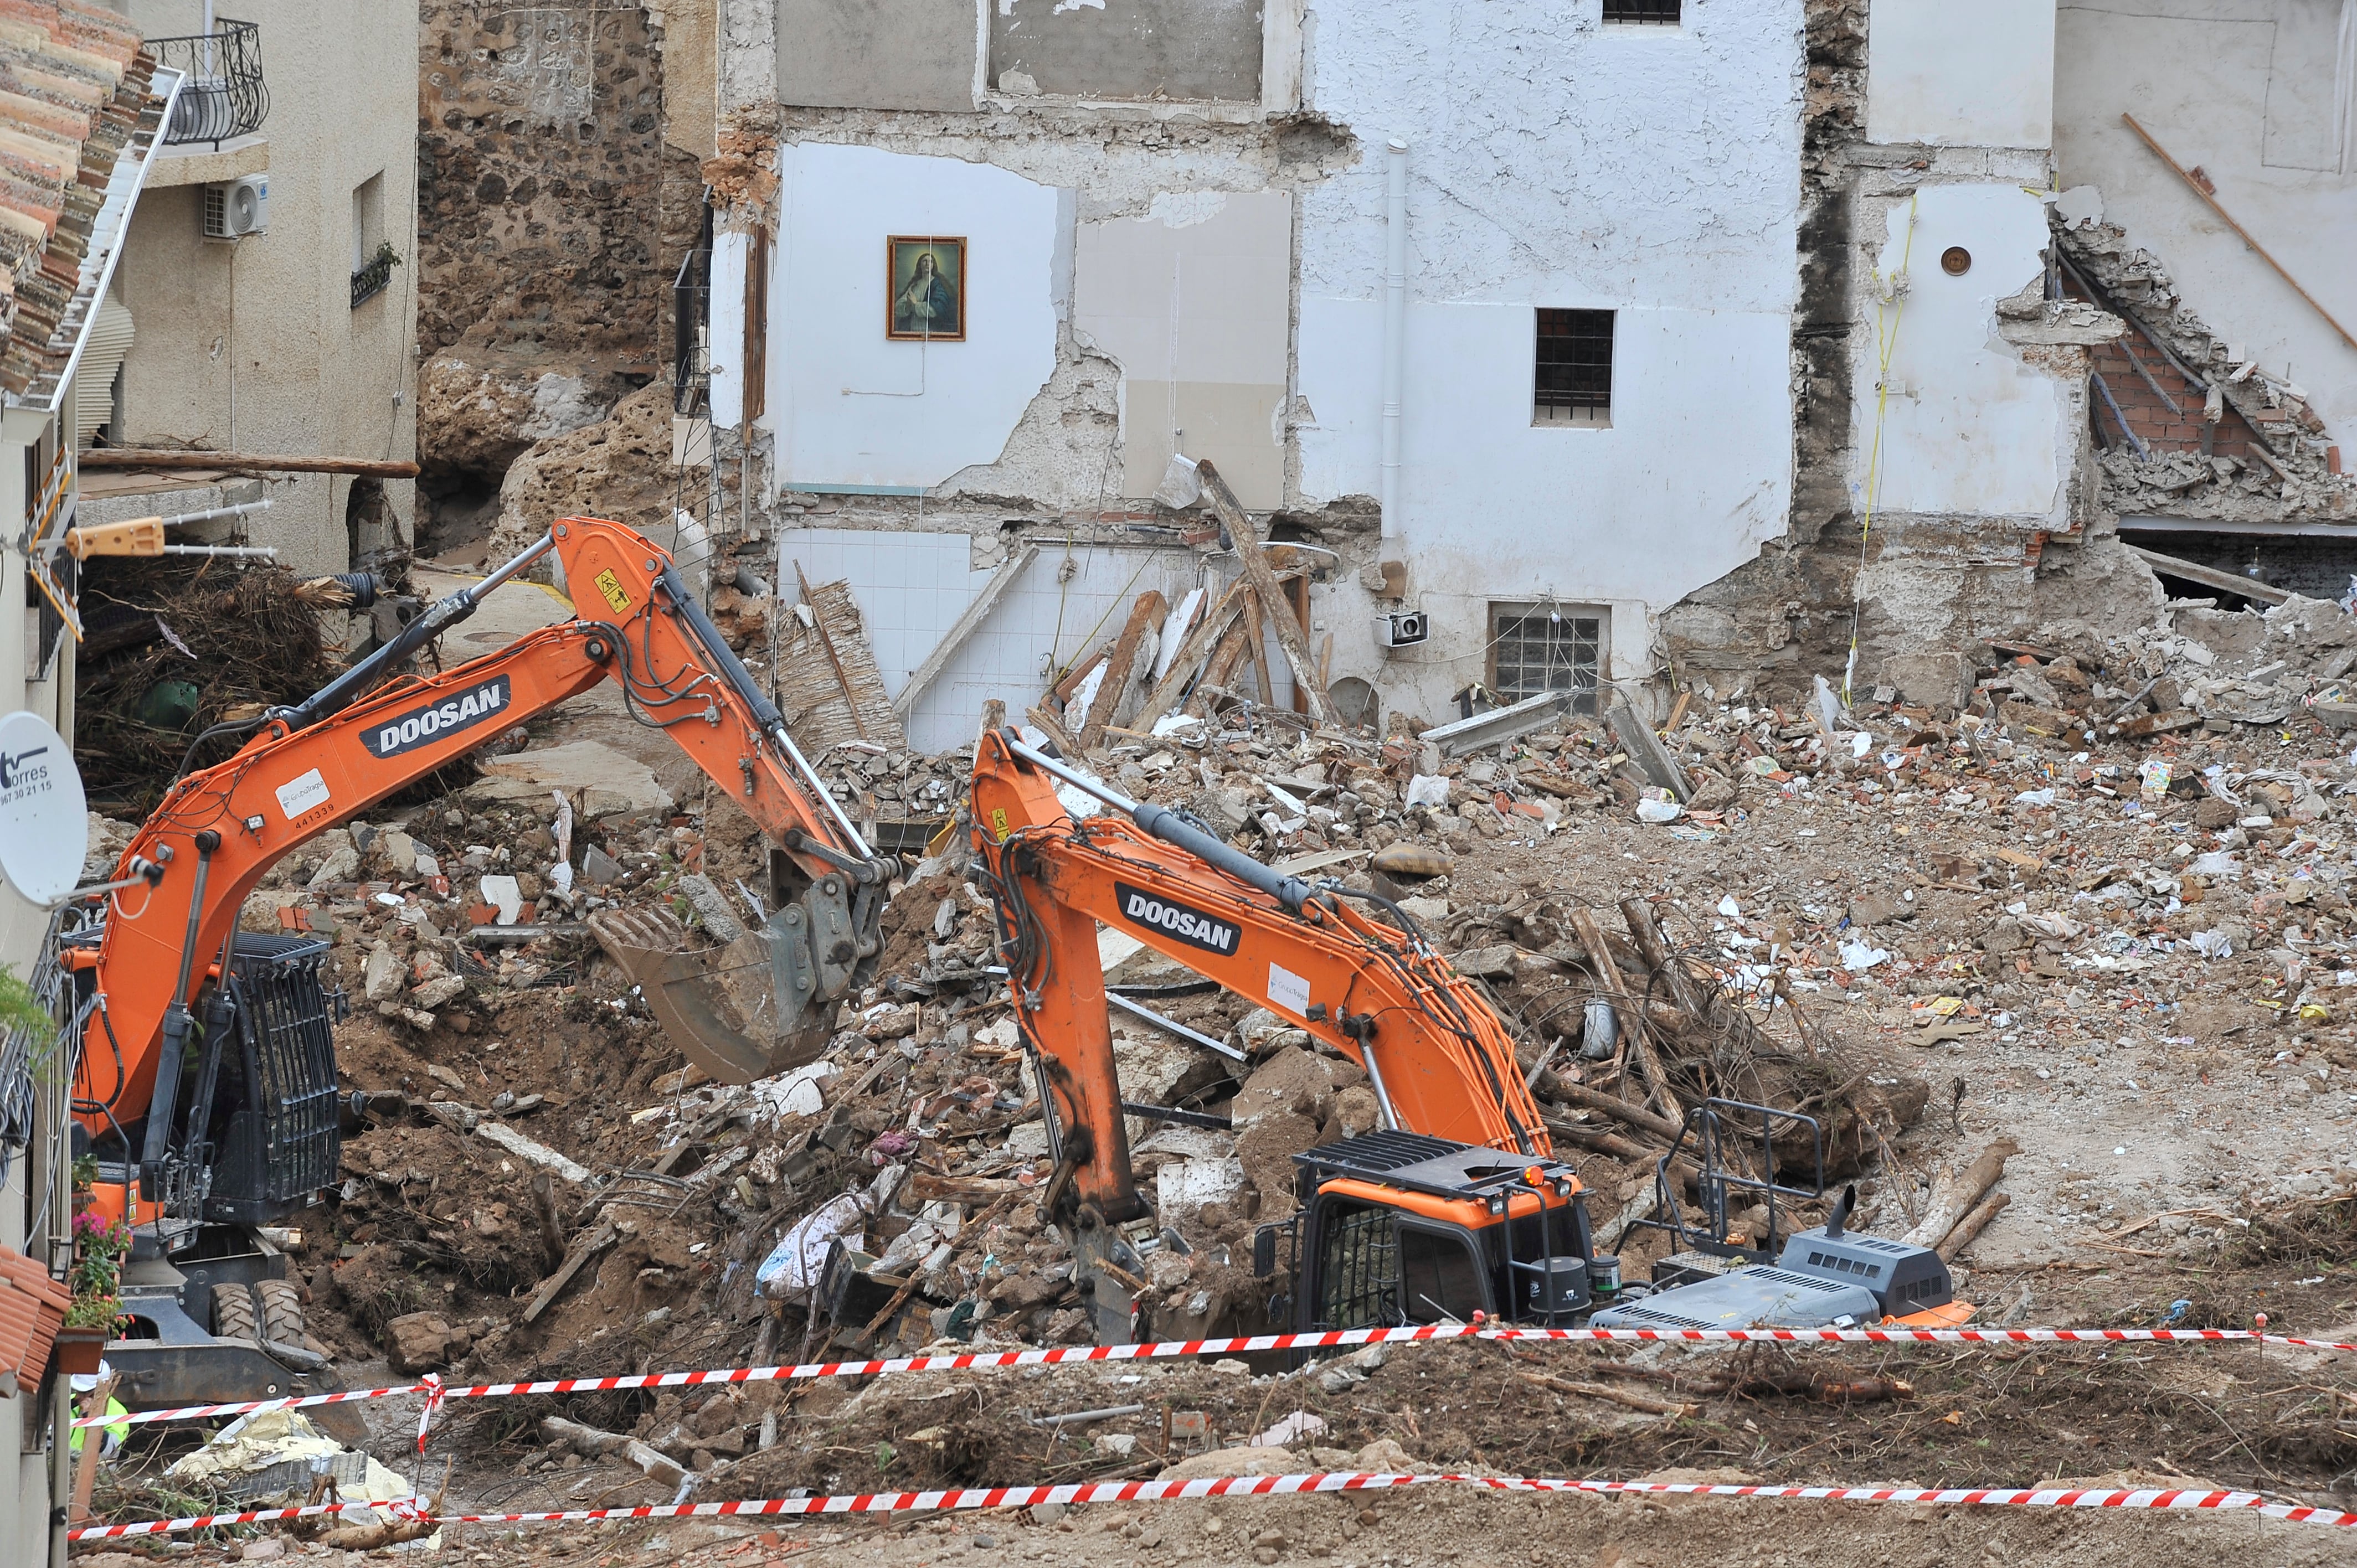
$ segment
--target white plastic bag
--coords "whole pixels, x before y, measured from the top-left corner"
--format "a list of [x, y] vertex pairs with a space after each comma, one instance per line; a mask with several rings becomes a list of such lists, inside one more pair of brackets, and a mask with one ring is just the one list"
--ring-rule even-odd
[[763, 1295], [789, 1303], [807, 1303], [815, 1290], [832, 1242], [840, 1236], [850, 1250], [864, 1250], [863, 1208], [857, 1193], [844, 1193], [807, 1216], [790, 1230], [757, 1270], [757, 1286]]
[[1430, 808], [1445, 807], [1448, 802], [1452, 782], [1447, 776], [1416, 774], [1412, 776], [1404, 796], [1404, 807], [1424, 806]]

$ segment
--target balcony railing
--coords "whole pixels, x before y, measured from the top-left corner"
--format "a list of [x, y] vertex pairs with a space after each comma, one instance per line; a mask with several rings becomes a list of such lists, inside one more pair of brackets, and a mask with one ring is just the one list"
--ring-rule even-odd
[[355, 309], [390, 285], [393, 268], [399, 264], [399, 259], [390, 243], [382, 243], [372, 258], [352, 273], [350, 282], [350, 306]]
[[260, 59], [259, 24], [221, 18], [212, 33], [147, 39], [162, 66], [184, 72], [188, 79], [162, 139], [167, 145], [213, 144], [258, 132], [270, 105]]

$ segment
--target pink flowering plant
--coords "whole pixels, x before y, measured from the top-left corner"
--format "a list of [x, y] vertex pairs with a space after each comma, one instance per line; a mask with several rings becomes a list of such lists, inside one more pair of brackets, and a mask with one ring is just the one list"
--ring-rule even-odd
[[[76, 1162], [76, 1210], [71, 1226], [76, 1252], [67, 1278], [73, 1298], [65, 1320], [66, 1326], [113, 1329], [122, 1314], [121, 1285], [123, 1263], [131, 1247], [131, 1230], [122, 1220], [102, 1215], [89, 1200], [90, 1188], [82, 1180], [81, 1162]], [[94, 1177], [94, 1161], [90, 1174]]]

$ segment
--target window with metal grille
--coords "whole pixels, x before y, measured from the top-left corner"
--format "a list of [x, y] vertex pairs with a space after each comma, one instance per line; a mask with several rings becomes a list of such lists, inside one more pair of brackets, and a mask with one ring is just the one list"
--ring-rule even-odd
[[1607, 310], [1539, 308], [1536, 312], [1534, 424], [1609, 424], [1615, 313]]
[[1575, 712], [1597, 714], [1597, 694], [1609, 619], [1603, 609], [1555, 606], [1494, 604], [1491, 607], [1491, 688], [1505, 703], [1555, 691], [1576, 691]]
[[1682, 0], [1603, 0], [1602, 20], [1609, 24], [1626, 24], [1675, 26], [1680, 23]]

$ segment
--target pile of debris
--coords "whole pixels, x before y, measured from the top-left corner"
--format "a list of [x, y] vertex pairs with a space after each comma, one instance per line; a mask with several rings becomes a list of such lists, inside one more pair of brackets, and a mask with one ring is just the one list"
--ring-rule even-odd
[[77, 759], [92, 802], [118, 815], [144, 816], [176, 776], [197, 735], [218, 724], [258, 717], [266, 706], [299, 701], [332, 678], [341, 665], [320, 618], [353, 603], [351, 587], [333, 577], [301, 579], [278, 567], [235, 567], [210, 560], [108, 559], [91, 564], [80, 597], [87, 633], [77, 653], [75, 699]]

